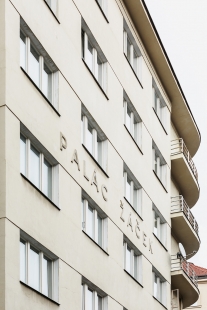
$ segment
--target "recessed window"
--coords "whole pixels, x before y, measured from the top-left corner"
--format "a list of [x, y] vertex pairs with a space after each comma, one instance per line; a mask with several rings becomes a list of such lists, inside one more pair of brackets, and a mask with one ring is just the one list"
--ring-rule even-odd
[[155, 236], [159, 239], [162, 244], [166, 247], [167, 241], [167, 224], [164, 218], [155, 206], [154, 204], [153, 206], [153, 222], [154, 220], [153, 227], [153, 232]]
[[87, 65], [87, 66], [105, 93], [106, 91], [106, 78], [107, 62], [106, 58], [100, 48], [95, 39], [92, 35], [90, 31], [84, 21], [82, 19], [82, 57]]
[[103, 296], [103, 292], [94, 290], [91, 286], [87, 284], [83, 284], [82, 287], [82, 310], [106, 310], [108, 309], [107, 296], [104, 294]]
[[25, 136], [21, 134], [20, 137], [20, 172], [34, 184], [39, 190], [43, 192], [45, 196], [46, 196], [58, 206], [58, 174], [59, 164], [52, 164], [49, 159], [45, 156], [43, 152], [39, 150], [33, 142]]
[[159, 90], [156, 84], [153, 79], [152, 92], [152, 106], [156, 114], [164, 128], [166, 132], [168, 132], [169, 122], [169, 116], [170, 114], [164, 99]]
[[124, 241], [124, 269], [141, 284], [142, 282], [142, 256], [140, 252], [137, 249], [133, 248], [132, 247], [125, 239]]
[[106, 215], [100, 208], [98, 209], [96, 204], [91, 200], [93, 199], [88, 200], [83, 197], [82, 200], [81, 204], [82, 208], [82, 230], [91, 238], [101, 247], [105, 250], [107, 250], [107, 232], [108, 222], [107, 224], [108, 219], [107, 219]]
[[42, 294], [58, 302], [58, 259], [53, 257], [55, 256], [53, 254], [51, 257], [47, 250], [42, 250], [42, 245], [41, 248], [37, 246], [35, 240], [33, 243], [29, 241], [24, 238], [20, 238], [20, 280]]
[[139, 48], [134, 37], [125, 20], [124, 21], [124, 28], [123, 37], [124, 45], [123, 43], [124, 49], [124, 53], [134, 72], [140, 81], [141, 81], [142, 77], [141, 73], [142, 69], [142, 56]]
[[[58, 69], [43, 49], [41, 45], [30, 31], [26, 31], [30, 34], [25, 34], [21, 29], [20, 34], [20, 65], [29, 76], [35, 84], [54, 107], [58, 111], [58, 83], [59, 85], [58, 78], [59, 80], [58, 73]], [[31, 35], [32, 39], [28, 36]], [[32, 38], [34, 41], [33, 43]]]
[[84, 107], [81, 118], [81, 140], [82, 144], [86, 147], [89, 152], [103, 169], [106, 173], [108, 169], [108, 139], [95, 121], [88, 112], [85, 107]]
[[152, 272], [153, 278], [153, 296], [161, 303], [165, 306], [166, 306], [166, 284], [167, 284], [165, 279], [160, 275], [154, 267]]
[[142, 187], [131, 173], [125, 169], [124, 172], [124, 195], [126, 199], [137, 213], [141, 216], [142, 214]]
[[166, 189], [167, 187], [167, 165], [165, 160], [157, 147], [153, 141], [152, 152], [152, 159], [153, 169], [155, 173], [160, 180], [162, 184], [163, 184]]
[[51, 9], [56, 16], [57, 14], [57, 4], [58, 6], [57, 0], [45, 0], [48, 5]]
[[129, 99], [127, 95], [125, 95], [124, 98], [124, 123], [126, 127], [129, 132], [140, 149], [142, 148], [142, 123], [141, 119], [138, 114], [136, 110]]

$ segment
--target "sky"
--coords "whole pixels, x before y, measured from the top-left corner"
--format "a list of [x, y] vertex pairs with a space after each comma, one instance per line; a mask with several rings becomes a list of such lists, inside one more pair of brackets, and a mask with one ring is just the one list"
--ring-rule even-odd
[[201, 245], [198, 252], [190, 261], [197, 265], [207, 268], [207, 0], [144, 0], [147, 6], [172, 65], [183, 90], [200, 131], [201, 135], [201, 144], [199, 149], [193, 159], [198, 171], [200, 190], [200, 198], [195, 206], [191, 210], [197, 221], [199, 226], [199, 233], [201, 241]]

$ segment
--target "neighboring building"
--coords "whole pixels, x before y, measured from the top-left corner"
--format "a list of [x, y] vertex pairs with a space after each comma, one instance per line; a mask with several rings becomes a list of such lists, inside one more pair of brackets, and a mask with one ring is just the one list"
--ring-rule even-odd
[[199, 295], [196, 280], [187, 262], [180, 254], [178, 244], [182, 243], [189, 259], [199, 248], [198, 226], [190, 210], [199, 198], [198, 174], [192, 159], [200, 146], [200, 134], [184, 95], [144, 2], [140, 0], [26, 0], [1, 0], [0, 5], [0, 233], [0, 310], [35, 310], [60, 309], [85, 310], [141, 310], [182, 309], [197, 301]]
[[191, 263], [191, 266], [195, 272], [197, 279], [198, 286], [200, 293], [198, 300], [192, 305], [187, 309], [198, 309], [207, 310], [207, 269], [202, 267], [197, 266]]

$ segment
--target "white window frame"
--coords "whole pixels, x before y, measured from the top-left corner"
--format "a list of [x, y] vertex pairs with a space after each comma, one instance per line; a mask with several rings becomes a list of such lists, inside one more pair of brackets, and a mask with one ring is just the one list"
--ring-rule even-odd
[[103, 12], [106, 16], [107, 18], [108, 8], [108, 0], [95, 0], [101, 8]]
[[[38, 151], [40, 155], [40, 159], [39, 172], [40, 179], [39, 182], [40, 186], [38, 189], [50, 200], [57, 206], [59, 205], [59, 164], [55, 165], [51, 165], [52, 167], [52, 198], [49, 198], [43, 191], [43, 183], [44, 179], [43, 177], [43, 173], [44, 157], [50, 164], [50, 161], [46, 158], [45, 158], [44, 154], [37, 149], [36, 146], [33, 146], [34, 145], [31, 140], [26, 137], [21, 133], [20, 136], [20, 141], [22, 136], [26, 141], [26, 151], [25, 158], [26, 162], [25, 164], [26, 168], [25, 170], [25, 174], [20, 171], [29, 181], [30, 179], [30, 151], [31, 145]], [[21, 153], [20, 151], [20, 163], [21, 161]]]
[[[24, 31], [20, 30], [20, 32], [24, 35], [25, 39], [25, 50], [26, 48], [25, 57], [25, 67], [22, 67], [25, 72], [30, 76], [31, 76], [30, 65], [30, 47], [32, 44], [33, 49], [36, 51], [39, 56], [39, 85], [38, 85], [34, 82], [36, 86], [40, 89], [41, 92], [58, 112], [59, 106], [58, 98], [59, 84], [59, 71], [53, 72], [52, 71], [50, 67], [44, 59], [44, 58], [38, 50], [33, 42], [31, 44], [31, 41], [30, 37], [25, 34]], [[50, 98], [47, 97], [43, 92], [43, 80], [44, 62], [51, 72], [51, 89]], [[22, 40], [21, 38], [20, 36], [20, 40]], [[21, 54], [21, 50], [20, 48], [20, 52]], [[20, 65], [21, 67], [21, 62]]]
[[[142, 284], [142, 254], [137, 251], [134, 250], [127, 242], [128, 241], [124, 241], [124, 270], [127, 272], [141, 284]], [[127, 270], [127, 262], [126, 264], [127, 258], [126, 259], [127, 254], [127, 247], [130, 251], [130, 271]], [[135, 267], [135, 263], [137, 264], [136, 269], [136, 271], [134, 267]], [[136, 256], [136, 261], [135, 259]]]
[[[90, 70], [97, 81], [98, 83], [104, 91], [106, 94], [107, 90], [107, 85], [106, 81], [107, 77], [107, 61], [105, 61], [103, 60], [101, 55], [100, 54], [94, 46], [93, 41], [94, 41], [93, 38], [89, 38], [89, 37], [85, 30], [82, 29], [83, 41], [82, 40], [83, 47], [82, 45], [83, 54], [83, 58], [89, 69]], [[92, 69], [88, 64], [88, 57], [87, 59], [88, 51], [88, 44], [89, 42], [92, 47]], [[101, 62], [101, 66], [102, 74], [101, 81], [99, 81], [99, 78], [97, 74], [98, 70], [97, 59], [99, 58]]]
[[[89, 206], [92, 210], [93, 208], [93, 227], [92, 236], [90, 236], [97, 244], [107, 252], [108, 250], [108, 217], [102, 217], [94, 206], [90, 203], [89, 203], [87, 199], [83, 198], [82, 199], [82, 229], [87, 235], [88, 233], [88, 227], [89, 223], [88, 218], [88, 210]], [[97, 216], [99, 216], [102, 220], [102, 245], [99, 245], [98, 240], [98, 221]]]
[[102, 298], [102, 310], [108, 310], [108, 296], [104, 296], [95, 290], [91, 288], [88, 284], [82, 284], [82, 310], [88, 310], [88, 303], [87, 305], [88, 295], [87, 297], [88, 290], [92, 292], [92, 310], [99, 310], [98, 305], [98, 296]]
[[[135, 40], [131, 32], [127, 26], [128, 29], [127, 30], [125, 26], [123, 33], [123, 39], [124, 45], [123, 43], [124, 49], [124, 53], [131, 66], [132, 67], [134, 72], [140, 81], [142, 81], [142, 56], [138, 47], [137, 43], [135, 43]], [[127, 48], [128, 42], [130, 43], [129, 54], [129, 59], [128, 57]], [[126, 21], [125, 24], [126, 26]]]
[[164, 128], [166, 132], [168, 132], [169, 122], [169, 112], [166, 104], [157, 87], [156, 86], [152, 86], [152, 106], [157, 116]]
[[[81, 120], [82, 134], [82, 143], [88, 150], [94, 158], [107, 174], [108, 166], [108, 141], [107, 139], [103, 141], [98, 142], [98, 139], [99, 133], [94, 127], [91, 123], [89, 123], [87, 116], [83, 115], [82, 116]], [[87, 138], [88, 132], [88, 127], [89, 125], [92, 129], [92, 154], [89, 150], [88, 145], [88, 136]]]
[[[137, 213], [141, 216], [142, 216], [142, 188], [137, 188], [134, 181], [133, 181], [131, 176], [130, 175], [130, 174], [125, 171], [124, 172], [124, 196], [125, 198]], [[126, 190], [128, 179], [130, 182], [130, 201], [127, 199]], [[136, 201], [135, 199], [136, 196]]]
[[46, 1], [46, 2], [56, 16], [58, 15], [58, 2], [60, 1], [56, 0], [43, 0]]
[[[132, 110], [132, 106], [125, 98], [124, 100], [124, 123], [127, 129], [130, 133], [133, 138], [140, 149], [141, 151], [142, 147], [142, 122]], [[130, 128], [128, 128], [127, 123], [127, 115], [129, 110], [130, 112]]]
[[[29, 256], [30, 254], [30, 245], [39, 252], [39, 288], [41, 289], [37, 290], [42, 294], [55, 301], [58, 302], [58, 296], [59, 276], [59, 259], [52, 259], [44, 252], [28, 241], [21, 237], [20, 239], [20, 243], [23, 241], [25, 244], [26, 255], [25, 256], [25, 265], [26, 263], [25, 270], [25, 281], [19, 280], [21, 281], [29, 286], [34, 289], [29, 283], [30, 283], [30, 276], [29, 272], [30, 264], [30, 260]], [[44, 255], [49, 259], [51, 260], [52, 266], [52, 276], [51, 274], [52, 282], [51, 284], [52, 288], [52, 295], [50, 296], [44, 294], [43, 289], [43, 272], [42, 274], [43, 259]]]
[[[153, 271], [152, 270], [153, 287], [153, 296], [162, 304], [166, 307], [167, 301], [167, 295], [166, 297], [167, 291], [167, 281], [162, 277], [159, 276], [157, 272]], [[157, 277], [157, 292], [155, 292], [155, 280]]]
[[152, 149], [152, 164], [153, 170], [157, 176], [160, 180], [164, 187], [167, 188], [167, 164], [160, 152], [153, 146]]
[[[160, 214], [157, 210], [157, 209], [153, 204], [153, 211], [152, 209], [153, 215], [153, 231], [154, 235], [158, 238], [163, 245], [163, 246], [167, 247], [167, 224], [163, 217]], [[156, 233], [155, 226], [155, 221], [157, 225], [157, 231]]]

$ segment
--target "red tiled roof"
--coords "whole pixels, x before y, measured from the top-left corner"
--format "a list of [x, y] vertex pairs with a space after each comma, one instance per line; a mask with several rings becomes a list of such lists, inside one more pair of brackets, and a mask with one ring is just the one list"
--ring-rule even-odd
[[199, 266], [197, 266], [192, 263], [190, 263], [191, 266], [194, 270], [196, 274], [196, 276], [207, 276], [207, 269]]

